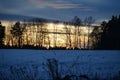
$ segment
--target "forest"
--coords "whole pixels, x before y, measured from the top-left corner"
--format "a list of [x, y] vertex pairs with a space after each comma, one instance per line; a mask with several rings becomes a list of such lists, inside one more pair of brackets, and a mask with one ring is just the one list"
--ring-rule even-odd
[[[109, 21], [105, 21], [101, 22], [100, 26], [95, 26], [91, 25], [95, 22], [95, 19], [92, 17], [88, 17], [83, 20], [82, 21], [79, 17], [75, 16], [73, 19], [67, 22], [57, 21], [50, 22], [44, 19], [35, 18], [30, 20], [16, 21], [13, 25], [13, 23], [10, 25], [9, 30], [5, 29], [8, 27], [2, 25], [2, 22], [0, 22], [0, 48], [12, 48], [31, 49], [59, 49], [71, 49], [88, 50], [119, 50], [120, 48], [120, 30], [119, 32], [120, 26], [120, 16], [112, 16], [112, 17]], [[53, 24], [52, 27], [52, 29], [50, 25], [47, 24]], [[61, 36], [62, 36], [61, 40], [59, 40]], [[81, 28], [85, 28], [84, 30]], [[59, 27], [57, 26], [60, 25]], [[60, 27], [63, 26], [62, 28]]]

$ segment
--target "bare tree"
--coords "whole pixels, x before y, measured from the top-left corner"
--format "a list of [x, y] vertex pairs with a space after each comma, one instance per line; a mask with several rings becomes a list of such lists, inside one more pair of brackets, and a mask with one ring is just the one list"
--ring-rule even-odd
[[[27, 37], [27, 27], [26, 29], [27, 25], [26, 20], [24, 18], [22, 27], [24, 27], [23, 36], [22, 41], [22, 45], [24, 45], [25, 39], [25, 35], [24, 37], [25, 33]], [[27, 38], [26, 40], [28, 41]], [[27, 44], [28, 46], [28, 43]]]
[[60, 21], [55, 21], [54, 24], [54, 47], [56, 47], [57, 39], [57, 26], [59, 22]]
[[95, 26], [91, 34], [90, 35], [92, 39], [92, 49], [94, 49], [98, 48], [99, 45], [101, 41], [101, 36], [104, 29], [107, 23], [108, 22], [104, 21], [101, 23], [101, 26]]
[[94, 20], [93, 17], [90, 16], [90, 17], [85, 18], [84, 24], [87, 25], [88, 29], [88, 41], [87, 46], [89, 50], [90, 47], [90, 35], [89, 37], [90, 33], [91, 25], [95, 22], [95, 18]]
[[[47, 47], [50, 47], [50, 41], [48, 29], [45, 27], [47, 26], [45, 22], [44, 27], [42, 32], [43, 34], [43, 44]], [[49, 46], [47, 46], [47, 45], [48, 45]]]
[[99, 27], [95, 27], [90, 35], [92, 39], [91, 43], [92, 41], [92, 49], [95, 49], [97, 46], [98, 42], [100, 42], [100, 39], [101, 35], [100, 37], [101, 33], [101, 29], [100, 31]]
[[49, 49], [51, 44], [50, 43], [50, 39], [49, 32], [47, 37], [48, 41], [48, 47]]
[[65, 32], [66, 36], [66, 49], [67, 47], [71, 48], [72, 44], [71, 46], [71, 32], [70, 23], [68, 22], [64, 22], [65, 30], [66, 34]]
[[10, 46], [10, 43], [13, 47], [13, 37], [10, 33], [11, 27], [13, 26], [13, 22], [11, 21], [9, 21], [9, 26], [6, 26], [5, 37], [6, 45], [9, 46]]
[[36, 46], [38, 43], [39, 47], [42, 47], [42, 45], [43, 47], [44, 37], [43, 33], [44, 35], [43, 28], [45, 25], [46, 20], [37, 18], [35, 19], [34, 19], [37, 27], [36, 36]]
[[23, 27], [21, 27], [20, 22], [16, 22], [14, 26], [12, 28], [11, 33], [15, 38], [16, 36], [18, 41], [17, 44], [18, 42], [18, 47], [21, 47], [21, 39], [23, 32], [25, 28]]
[[83, 34], [84, 38], [84, 42], [83, 43], [84, 45], [84, 50], [86, 47], [86, 37], [85, 39], [86, 34], [84, 32], [84, 36]]
[[75, 27], [75, 47], [77, 47], [78, 49], [79, 44], [78, 46], [79, 41], [80, 37], [79, 39], [80, 30], [79, 27], [81, 26], [81, 22], [82, 23], [80, 18], [76, 16], [75, 16], [73, 20], [72, 21], [72, 22]]

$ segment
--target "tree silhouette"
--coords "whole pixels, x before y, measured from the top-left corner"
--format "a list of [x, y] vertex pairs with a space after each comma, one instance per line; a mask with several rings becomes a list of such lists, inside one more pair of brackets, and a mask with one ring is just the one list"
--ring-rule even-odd
[[84, 23], [88, 28], [88, 41], [87, 46], [89, 50], [90, 45], [90, 41], [89, 36], [90, 38], [89, 34], [90, 36], [90, 30], [91, 26], [95, 21], [96, 20], [92, 18], [94, 17], [88, 16], [90, 17], [85, 18]]
[[0, 21], [0, 47], [3, 47], [4, 46], [4, 42], [3, 39], [5, 36], [5, 27], [3, 26], [2, 25]]
[[36, 46], [43, 47], [44, 42], [45, 38], [44, 40], [44, 33], [45, 35], [44, 30], [45, 23], [47, 22], [47, 20], [38, 18], [34, 18], [33, 20], [37, 27], [36, 36]]
[[17, 37], [18, 43], [18, 47], [21, 47], [21, 39], [23, 32], [25, 28], [23, 27], [21, 27], [20, 22], [16, 22], [14, 26], [13, 26], [11, 30], [11, 35], [12, 33], [13, 37]]
[[120, 49], [120, 34], [119, 36], [120, 32], [119, 29], [120, 31], [120, 16], [118, 17], [116, 16], [112, 16], [112, 19], [108, 21], [108, 22], [103, 29], [103, 34], [102, 32], [101, 40], [98, 45], [99, 48], [97, 49]]
[[90, 35], [90, 37], [93, 39], [91, 41], [92, 45], [91, 49], [95, 49], [97, 46], [98, 42], [100, 42], [101, 38], [101, 31], [100, 27], [96, 26], [96, 28], [95, 26], [93, 30]]
[[60, 21], [54, 21], [54, 46], [56, 49], [57, 45], [56, 47], [57, 39], [57, 26], [59, 22]]
[[[79, 40], [80, 42], [81, 43], [80, 37], [79, 39], [80, 34], [80, 30], [79, 27], [81, 26], [82, 22], [80, 18], [76, 16], [75, 16], [72, 21], [72, 23], [75, 27], [75, 47], [78, 47]], [[80, 47], [81, 45], [80, 43]]]
[[101, 27], [103, 28], [100, 29], [104, 30], [105, 27], [107, 23], [108, 22], [104, 21], [101, 23]]
[[65, 28], [66, 38], [66, 48], [70, 48], [70, 50], [72, 45], [71, 40], [71, 31], [70, 22], [64, 22], [64, 28], [65, 26], [64, 30]]

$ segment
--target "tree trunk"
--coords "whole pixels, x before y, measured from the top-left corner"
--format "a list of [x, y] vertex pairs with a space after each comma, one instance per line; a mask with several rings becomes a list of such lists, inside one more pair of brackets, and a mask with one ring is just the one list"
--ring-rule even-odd
[[85, 39], [85, 33], [84, 36], [84, 50], [86, 45], [85, 42], [86, 44]]
[[18, 39], [18, 47], [21, 48], [21, 36], [19, 36]]
[[89, 30], [90, 26], [88, 26], [88, 42], [87, 46], [89, 50], [89, 36], [90, 28]]

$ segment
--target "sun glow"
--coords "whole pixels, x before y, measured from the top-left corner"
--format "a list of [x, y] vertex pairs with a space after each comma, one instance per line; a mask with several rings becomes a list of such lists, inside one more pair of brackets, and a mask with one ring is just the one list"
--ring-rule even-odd
[[[75, 26], [70, 25], [66, 25], [62, 23], [45, 23], [45, 24], [42, 28], [43, 32], [39, 32], [41, 31], [41, 28], [35, 25], [34, 26], [32, 25], [26, 27], [26, 31], [24, 32], [22, 38], [23, 36], [22, 40], [23, 44], [22, 42], [23, 45], [30, 43], [28, 44], [31, 45], [37, 46], [41, 44], [45, 47], [56, 47], [54, 46], [61, 47], [65, 47], [69, 48], [70, 46], [70, 42], [69, 44], [68, 38], [71, 39], [71, 47], [74, 48], [75, 46], [79, 47], [82, 46], [80, 47], [86, 46], [88, 38], [87, 36], [88, 34], [88, 27], [84, 26], [80, 26], [79, 28], [79, 32], [81, 33], [77, 34], [78, 38], [77, 41], [78, 39], [78, 44], [76, 46], [75, 42], [76, 41], [75, 39], [75, 35], [76, 29], [75, 31]], [[5, 41], [5, 45], [10, 44], [8, 45], [12, 45], [12, 41], [14, 41], [14, 44], [16, 44], [15, 39], [16, 41], [15, 37], [13, 40], [12, 37], [13, 39], [12, 35], [10, 33], [11, 27], [16, 23], [14, 22], [3, 21], [2, 24], [3, 25], [6, 27], [6, 34]], [[42, 36], [42, 40], [41, 38], [40, 36]], [[91, 29], [90, 32], [92, 31]], [[43, 40], [42, 42], [40, 41]]]

